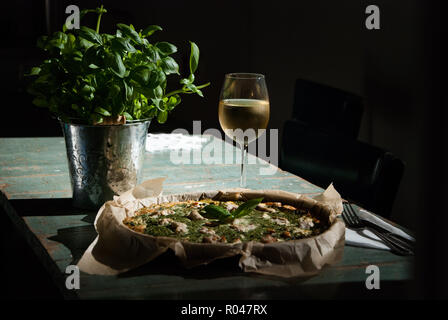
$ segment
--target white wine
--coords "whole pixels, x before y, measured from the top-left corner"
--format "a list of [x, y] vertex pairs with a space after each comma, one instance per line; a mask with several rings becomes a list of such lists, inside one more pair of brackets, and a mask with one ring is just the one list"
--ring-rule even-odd
[[249, 142], [256, 139], [262, 133], [257, 131], [260, 129], [266, 129], [269, 119], [269, 101], [254, 99], [224, 99], [219, 102], [219, 118], [220, 124], [226, 135], [238, 142], [242, 142], [242, 138], [241, 134], [235, 134], [234, 130], [239, 129], [243, 131], [250, 129], [255, 130], [255, 135], [252, 137], [246, 137]]
[[270, 109], [268, 94], [264, 75], [252, 73], [228, 73], [225, 77], [221, 92], [219, 104], [219, 119], [221, 127], [227, 136], [237, 142], [241, 148], [241, 170], [240, 187], [246, 187], [246, 168], [248, 149], [249, 143], [257, 139], [266, 129], [269, 121]]

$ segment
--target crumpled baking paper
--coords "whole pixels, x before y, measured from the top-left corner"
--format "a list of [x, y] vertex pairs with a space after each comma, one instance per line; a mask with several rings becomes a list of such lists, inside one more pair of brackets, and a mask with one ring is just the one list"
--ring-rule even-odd
[[[242, 189], [189, 193], [178, 195], [161, 196], [163, 178], [146, 181], [111, 201], [106, 202], [100, 209], [95, 220], [95, 227], [98, 233], [97, 237], [88, 248], [78, 263], [79, 269], [89, 274], [106, 275], [116, 275], [146, 264], [168, 250], [172, 250], [185, 267], [189, 268], [209, 263], [217, 259], [235, 256], [240, 256], [239, 265], [242, 271], [281, 277], [305, 277], [317, 274], [326, 265], [337, 263], [342, 259], [344, 244], [345, 228], [343, 223], [336, 218], [337, 212], [330, 206], [302, 195], [279, 190], [254, 190]], [[213, 198], [217, 200], [246, 200], [263, 196], [265, 201], [278, 201], [292, 205], [298, 208], [306, 208], [321, 219], [327, 220], [331, 225], [329, 229], [319, 235], [309, 238], [265, 244], [258, 242], [246, 242], [234, 244], [220, 243], [194, 243], [167, 237], [157, 237], [136, 232], [126, 227], [122, 222], [125, 217], [134, 215], [136, 210], [153, 203], [160, 203], [171, 201], [197, 200], [203, 198]]]
[[313, 199], [319, 202], [327, 205], [331, 207], [336, 213], [338, 215], [342, 214], [343, 210], [343, 206], [342, 199], [339, 193], [337, 192], [332, 183], [328, 186], [328, 187], [324, 192], [313, 197]]

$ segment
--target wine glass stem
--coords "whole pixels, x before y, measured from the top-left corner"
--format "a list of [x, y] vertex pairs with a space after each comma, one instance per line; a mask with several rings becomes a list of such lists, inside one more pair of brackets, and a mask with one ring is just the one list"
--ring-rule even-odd
[[246, 141], [243, 143], [241, 143], [241, 152], [242, 156], [241, 165], [241, 170], [240, 187], [245, 188], [246, 186], [246, 172], [248, 145]]

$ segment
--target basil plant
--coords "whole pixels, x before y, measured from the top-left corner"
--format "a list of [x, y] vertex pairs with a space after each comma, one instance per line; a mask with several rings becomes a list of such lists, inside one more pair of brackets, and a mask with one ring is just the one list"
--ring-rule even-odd
[[33, 104], [46, 108], [63, 121], [78, 119], [87, 124], [99, 124], [124, 119], [128, 121], [158, 118], [158, 123], [164, 123], [167, 119], [168, 115], [181, 101], [180, 94], [197, 94], [202, 97], [201, 89], [210, 84], [196, 85], [194, 73], [198, 67], [199, 49], [195, 43], [190, 42], [191, 50], [189, 62], [189, 76], [180, 79], [179, 89], [170, 92], [167, 87], [167, 77], [171, 75], [179, 75], [179, 64], [170, 56], [178, 50], [173, 44], [166, 42], [151, 43], [149, 39], [155, 32], [163, 30], [160, 26], [150, 25], [146, 29], [137, 31], [132, 25], [119, 24], [115, 34], [99, 33], [101, 17], [106, 11], [101, 5], [101, 8], [81, 11], [81, 17], [89, 12], [96, 12], [98, 16], [96, 31], [83, 25], [77, 30], [67, 30], [65, 24], [63, 29], [50, 36], [43, 36], [38, 41], [38, 46], [49, 55], [38, 67], [33, 67], [28, 75], [33, 77], [28, 90], [34, 97]]

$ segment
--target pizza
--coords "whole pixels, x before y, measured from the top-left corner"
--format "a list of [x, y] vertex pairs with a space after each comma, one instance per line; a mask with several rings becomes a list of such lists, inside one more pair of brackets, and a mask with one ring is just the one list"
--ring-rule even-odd
[[246, 201], [220, 201], [206, 198], [199, 200], [192, 200], [152, 204], [136, 211], [134, 216], [125, 218], [123, 222], [125, 226], [137, 232], [158, 237], [168, 237], [196, 243], [228, 243], [232, 244], [253, 241], [258, 241], [264, 243], [269, 243], [308, 238], [322, 233], [330, 227], [329, 219], [320, 219], [307, 209], [299, 208], [279, 202], [262, 202], [263, 198], [257, 198]]

